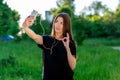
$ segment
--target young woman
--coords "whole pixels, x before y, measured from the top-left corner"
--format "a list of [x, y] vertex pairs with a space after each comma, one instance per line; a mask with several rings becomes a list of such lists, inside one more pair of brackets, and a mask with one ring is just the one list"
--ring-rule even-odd
[[59, 13], [54, 19], [52, 27], [51, 35], [39, 35], [37, 34], [29, 28], [34, 22], [35, 18], [33, 17], [27, 17], [23, 24], [23, 28], [28, 36], [32, 38], [38, 45], [43, 51], [43, 65], [44, 63], [43, 70], [43, 80], [73, 80], [74, 71], [73, 71], [76, 66], [76, 47], [74, 41], [72, 37], [71, 26], [70, 16], [66, 13]]

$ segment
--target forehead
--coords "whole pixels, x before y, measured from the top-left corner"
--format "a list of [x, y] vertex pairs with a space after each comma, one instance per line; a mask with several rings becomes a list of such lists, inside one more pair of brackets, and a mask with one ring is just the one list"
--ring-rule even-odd
[[55, 19], [58, 20], [63, 21], [63, 17], [60, 16]]

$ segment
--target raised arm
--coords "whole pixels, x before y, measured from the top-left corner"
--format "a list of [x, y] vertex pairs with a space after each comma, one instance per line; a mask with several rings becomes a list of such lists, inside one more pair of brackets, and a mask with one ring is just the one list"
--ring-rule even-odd
[[23, 23], [23, 25], [22, 25], [24, 30], [29, 37], [33, 39], [36, 43], [41, 44], [43, 44], [43, 40], [41, 35], [36, 34], [34, 31], [29, 28], [34, 22], [35, 18], [30, 16], [28, 16]]

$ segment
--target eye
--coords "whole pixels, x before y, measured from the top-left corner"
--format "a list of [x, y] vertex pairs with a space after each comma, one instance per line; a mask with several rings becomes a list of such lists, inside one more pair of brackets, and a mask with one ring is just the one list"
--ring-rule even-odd
[[54, 22], [57, 23], [59, 21], [57, 20]]
[[63, 22], [61, 22], [59, 23], [63, 25]]

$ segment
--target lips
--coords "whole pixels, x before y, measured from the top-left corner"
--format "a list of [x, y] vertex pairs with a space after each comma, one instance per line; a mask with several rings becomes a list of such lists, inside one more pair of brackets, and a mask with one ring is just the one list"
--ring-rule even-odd
[[59, 32], [59, 29], [57, 28], [54, 29], [56, 30], [54, 31]]
[[60, 30], [58, 25], [57, 27], [56, 25], [55, 30], [58, 31]]

